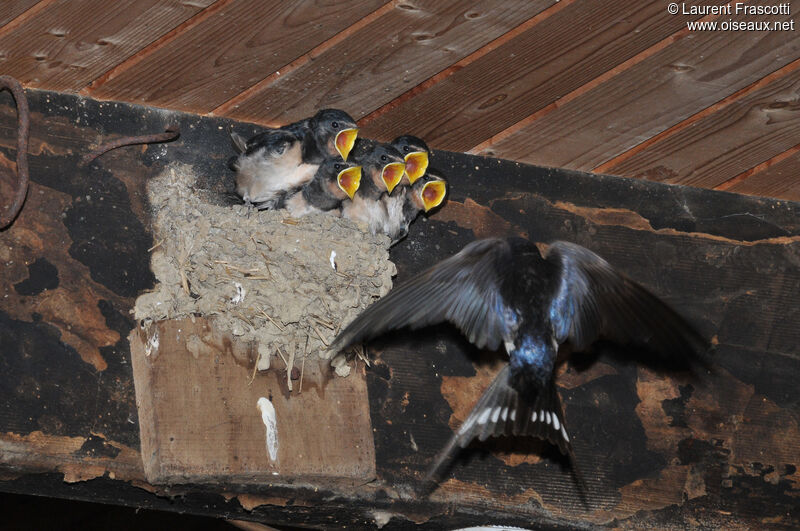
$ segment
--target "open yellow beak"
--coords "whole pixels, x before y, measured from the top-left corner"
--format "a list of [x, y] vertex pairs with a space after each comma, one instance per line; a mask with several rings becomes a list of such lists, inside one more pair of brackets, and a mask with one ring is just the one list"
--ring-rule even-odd
[[424, 175], [427, 170], [429, 160], [428, 157], [428, 153], [424, 152], [413, 152], [405, 155], [405, 171], [410, 183], [412, 184], [417, 180]]
[[445, 181], [432, 181], [425, 184], [420, 192], [420, 196], [426, 212], [440, 205], [442, 202], [446, 194], [446, 185]]
[[358, 133], [358, 128], [353, 128], [351, 129], [345, 129], [337, 133], [335, 140], [335, 146], [344, 161], [346, 161], [348, 156], [352, 149], [356, 140]]
[[382, 171], [382, 178], [386, 186], [388, 193], [391, 194], [394, 189], [401, 180], [405, 172], [405, 163], [395, 162], [385, 165]]
[[337, 182], [340, 189], [346, 193], [348, 197], [352, 200], [360, 185], [362, 168], [359, 165], [354, 167], [345, 169], [340, 172], [337, 177]]

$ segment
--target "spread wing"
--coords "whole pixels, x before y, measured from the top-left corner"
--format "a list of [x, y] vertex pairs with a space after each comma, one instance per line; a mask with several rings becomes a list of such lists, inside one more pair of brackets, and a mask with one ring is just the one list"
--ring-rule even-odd
[[500, 287], [511, 266], [511, 250], [508, 243], [501, 239], [487, 239], [471, 243], [456, 255], [439, 263], [408, 282], [395, 288], [387, 295], [369, 307], [340, 333], [329, 348], [335, 352], [356, 343], [371, 339], [387, 331], [405, 327], [418, 328], [448, 320], [461, 330], [470, 341], [480, 348], [497, 349], [501, 342], [514, 337], [517, 319], [516, 313], [504, 303]]
[[645, 345], [665, 359], [687, 359], [706, 350], [709, 345], [692, 326], [665, 303], [628, 277], [614, 270], [611, 265], [594, 253], [580, 246], [568, 242], [558, 241], [551, 244], [546, 257], [561, 266], [561, 282], [550, 310], [550, 316], [558, 343], [568, 340], [578, 349], [584, 349], [597, 339], [603, 337], [622, 343]]

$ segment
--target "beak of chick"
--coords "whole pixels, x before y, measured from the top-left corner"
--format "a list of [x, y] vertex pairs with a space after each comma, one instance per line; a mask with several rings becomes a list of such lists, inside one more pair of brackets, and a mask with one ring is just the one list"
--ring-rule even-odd
[[355, 166], [341, 171], [337, 177], [337, 182], [340, 189], [352, 200], [360, 185], [361, 177], [361, 166]]
[[446, 185], [445, 181], [438, 181], [432, 181], [425, 184], [420, 192], [420, 197], [423, 204], [425, 213], [441, 204], [446, 194]]
[[405, 155], [405, 171], [410, 183], [412, 184], [426, 173], [429, 161], [428, 153], [424, 152], [413, 152]]
[[401, 180], [405, 172], [405, 164], [400, 162], [395, 162], [384, 165], [381, 176], [388, 192], [390, 194]]
[[336, 149], [339, 153], [344, 161], [346, 161], [348, 156], [352, 149], [356, 140], [358, 133], [358, 128], [352, 128], [350, 129], [345, 129], [336, 134], [335, 141], [335, 145]]

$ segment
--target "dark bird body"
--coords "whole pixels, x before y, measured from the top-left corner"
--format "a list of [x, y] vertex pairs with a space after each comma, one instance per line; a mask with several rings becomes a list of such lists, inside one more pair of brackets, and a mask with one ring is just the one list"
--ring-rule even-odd
[[354, 155], [353, 160], [362, 166], [362, 175], [361, 184], [357, 192], [351, 201], [343, 205], [342, 214], [346, 218], [365, 223], [373, 234], [381, 232], [386, 218], [386, 210], [381, 200], [382, 196], [390, 194], [399, 183], [404, 173], [404, 164], [402, 155], [394, 148], [387, 144], [376, 144], [370, 148], [358, 147]]
[[352, 161], [348, 162], [328, 159], [321, 164], [311, 181], [306, 184], [301, 188], [288, 192], [285, 200], [279, 201], [278, 208], [284, 207], [293, 217], [301, 217], [310, 213], [331, 211], [340, 209], [344, 201], [350, 201], [360, 186], [361, 168]]
[[334, 341], [330, 348], [336, 351], [377, 336], [389, 330], [405, 327], [417, 328], [445, 321], [451, 322], [477, 347], [495, 350], [502, 346], [509, 356], [509, 363], [499, 373], [446, 447], [435, 460], [428, 477], [432, 479], [457, 447], [465, 448], [475, 437], [483, 441], [490, 436], [513, 435], [532, 436], [550, 441], [574, 461], [574, 456], [560, 401], [553, 382], [553, 373], [560, 345], [567, 343], [575, 350], [584, 350], [601, 337], [621, 343], [641, 346], [651, 355], [668, 359], [689, 358], [706, 347], [706, 342], [686, 321], [651, 293], [614, 269], [596, 254], [578, 245], [561, 241], [553, 242], [543, 256], [533, 243], [520, 238], [479, 240], [395, 289], [356, 318]]
[[236, 172], [236, 191], [246, 204], [252, 204], [261, 209], [275, 208], [277, 198], [287, 191], [300, 187], [312, 179], [319, 165], [327, 158], [341, 157], [345, 161], [357, 135], [355, 121], [344, 111], [325, 108], [312, 117], [275, 129], [271, 129], [258, 134], [246, 141], [235, 133], [231, 135], [239, 155], [232, 160], [231, 166]]

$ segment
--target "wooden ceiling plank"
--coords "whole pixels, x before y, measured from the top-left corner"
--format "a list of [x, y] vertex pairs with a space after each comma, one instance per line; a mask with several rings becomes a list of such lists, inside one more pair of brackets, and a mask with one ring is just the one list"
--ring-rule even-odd
[[800, 97], [800, 58], [783, 69], [784, 74], [761, 87], [681, 129], [617, 164], [605, 169], [608, 173], [630, 177], [636, 177], [708, 188], [717, 187], [756, 166], [777, 156], [796, 145], [800, 134], [800, 118], [797, 101]]
[[[363, 125], [364, 135], [384, 139], [409, 131], [416, 133], [438, 148], [463, 151], [468, 149], [584, 84], [679, 30], [685, 23], [686, 17], [669, 15], [660, 1], [619, 4], [612, 9], [602, 3], [579, 0], [573, 2], [527, 31], [463, 68], [434, 86]], [[583, 28], [581, 32], [568, 31], [564, 28]]]
[[134, 54], [162, 35], [203, 9], [214, 0], [198, 0], [191, 2], [177, 2], [165, 0], [134, 0], [110, 2], [103, 0], [59, 0], [51, 3], [9, 31], [0, 33], [0, 64], [4, 73], [16, 77], [24, 84], [51, 90], [76, 92], [113, 66]]
[[727, 191], [744, 194], [778, 198], [800, 202], [800, 163], [800, 145], [792, 149], [792, 154], [773, 163], [760, 165], [763, 169], [755, 172], [745, 178], [726, 188]]
[[0, 3], [0, 26], [4, 26], [24, 13], [38, 3], [39, 3], [39, 0], [5, 0]]
[[[533, 121], [512, 134], [481, 150], [479, 154], [488, 154], [532, 163], [576, 169], [592, 170], [602, 164], [603, 171], [609, 171], [605, 163], [646, 141], [788, 64], [797, 58], [800, 39], [796, 32], [706, 32], [694, 31], [632, 67]], [[786, 17], [751, 17], [747, 20], [782, 20]]]
[[284, 72], [245, 99], [215, 112], [241, 119], [271, 123], [290, 122], [311, 114], [319, 108], [334, 107], [345, 109], [359, 119], [528, 20], [544, 9], [554, 4], [554, 0], [518, 0], [504, 3], [502, 10], [491, 0], [467, 3], [456, 0], [426, 0], [392, 5], [386, 12], [339, 43], [316, 53], [312, 51], [304, 65], [291, 72]]
[[129, 101], [202, 113], [209, 112], [321, 43], [335, 35], [382, 6], [385, 0], [358, 0], [346, 4], [334, 2], [320, 4], [310, 0], [299, 2], [281, 2], [277, 0], [241, 0], [225, 6], [212, 16], [182, 33], [144, 59], [118, 72], [111, 78], [90, 88], [86, 93], [96, 98]]
[[759, 87], [698, 120], [692, 120], [688, 127], [676, 128], [675, 132], [649, 144], [646, 148], [610, 167], [604, 167], [604, 172], [627, 177], [636, 177], [708, 188], [717, 188], [740, 175], [794, 147], [800, 137], [800, 117], [797, 112], [800, 95], [800, 58], [778, 71], [783, 75], [770, 77], [767, 83], [758, 82]]

